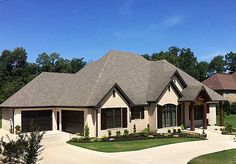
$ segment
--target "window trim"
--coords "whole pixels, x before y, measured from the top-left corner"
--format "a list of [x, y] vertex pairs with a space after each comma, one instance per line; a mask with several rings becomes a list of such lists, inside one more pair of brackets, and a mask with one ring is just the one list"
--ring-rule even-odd
[[[100, 121], [101, 123], [100, 129], [103, 130], [121, 129], [125, 128], [124, 129], [128, 127], [128, 120], [126, 121], [126, 125], [125, 125], [124, 126], [123, 116], [123, 111], [127, 110], [126, 111], [126, 112], [128, 111], [127, 108], [123, 107], [120, 108], [116, 107], [114, 108], [101, 108], [101, 112]], [[105, 126], [101, 125], [103, 124], [102, 115], [103, 112], [102, 111], [106, 111], [107, 110], [112, 110], [112, 124], [113, 124], [111, 128], [107, 128], [107, 113], [106, 116], [106, 124], [104, 129], [103, 127]], [[118, 109], [120, 110], [120, 117], [121, 115], [120, 124], [121, 126], [120, 127], [116, 127], [114, 126], [115, 124], [115, 110]], [[127, 113], [126, 115], [126, 120], [127, 118]], [[127, 127], [123, 127], [125, 126]]]

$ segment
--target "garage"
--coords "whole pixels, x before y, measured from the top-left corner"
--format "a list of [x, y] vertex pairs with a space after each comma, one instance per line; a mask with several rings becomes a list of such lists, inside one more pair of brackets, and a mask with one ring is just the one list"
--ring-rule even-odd
[[22, 132], [27, 132], [31, 131], [31, 123], [38, 126], [40, 131], [45, 131], [52, 130], [52, 110], [42, 110], [40, 111], [22, 111], [21, 115], [22, 117]]
[[76, 111], [62, 110], [62, 131], [68, 132], [71, 133], [83, 133], [84, 125], [84, 112], [82, 111]]

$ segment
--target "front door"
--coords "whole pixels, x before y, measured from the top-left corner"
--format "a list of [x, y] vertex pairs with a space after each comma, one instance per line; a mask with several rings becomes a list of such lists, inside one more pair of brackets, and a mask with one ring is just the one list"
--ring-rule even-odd
[[172, 104], [168, 104], [163, 106], [162, 117], [162, 127], [167, 127], [176, 126], [176, 106]]

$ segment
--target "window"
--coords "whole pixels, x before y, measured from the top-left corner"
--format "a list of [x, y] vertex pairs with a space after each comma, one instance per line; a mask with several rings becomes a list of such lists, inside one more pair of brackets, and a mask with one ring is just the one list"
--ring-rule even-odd
[[167, 127], [176, 126], [176, 106], [171, 104], [168, 104], [163, 106], [162, 117], [162, 127]]
[[101, 110], [101, 129], [103, 130], [113, 128], [122, 128], [120, 127], [126, 128], [127, 126], [127, 109], [125, 108], [106, 108], [102, 109]]
[[[194, 120], [202, 120], [203, 118], [203, 107], [205, 106], [201, 105], [195, 105], [194, 108]], [[191, 120], [191, 110], [189, 106], [189, 120]]]
[[139, 107], [141, 106], [137, 107], [139, 106], [135, 107], [132, 107], [131, 110], [131, 119], [144, 119], [144, 107]]
[[194, 120], [202, 120], [203, 118], [203, 105], [195, 105], [194, 108]]

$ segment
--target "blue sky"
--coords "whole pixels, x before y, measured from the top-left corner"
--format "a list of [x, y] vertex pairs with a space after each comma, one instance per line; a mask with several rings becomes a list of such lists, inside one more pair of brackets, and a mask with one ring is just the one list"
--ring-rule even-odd
[[96, 60], [110, 50], [122, 50], [134, 52], [141, 54], [146, 53], [151, 53], [162, 50], [167, 50], [170, 46], [189, 47], [194, 51], [199, 60], [210, 60], [214, 55], [221, 54], [231, 51], [236, 51], [236, 0], [165, 0], [161, 1], [157, 0], [84, 0], [5, 0], [0, 0], [0, 51], [7, 49], [12, 49], [18, 46], [24, 47], [28, 53], [28, 60], [33, 63], [41, 52], [58, 52], [63, 58], [84, 57], [86, 61]]

